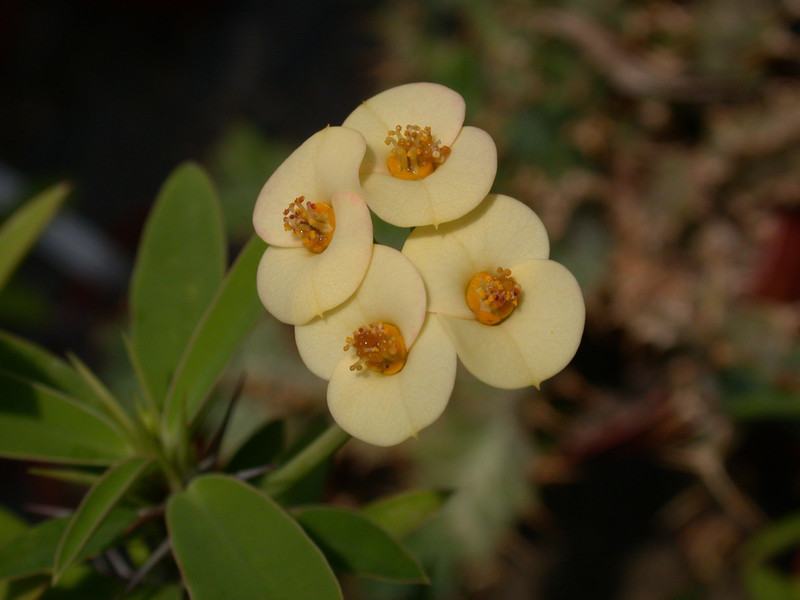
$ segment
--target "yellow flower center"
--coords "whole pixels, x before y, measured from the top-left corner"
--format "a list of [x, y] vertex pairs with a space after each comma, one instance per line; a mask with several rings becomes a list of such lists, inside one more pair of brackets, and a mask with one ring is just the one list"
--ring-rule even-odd
[[335, 217], [333, 209], [330, 205], [319, 202], [307, 202], [304, 196], [299, 196], [283, 212], [284, 229], [292, 232], [295, 237], [300, 237], [305, 248], [315, 253], [321, 253], [327, 248], [332, 238], [335, 227]]
[[367, 324], [354, 331], [353, 336], [346, 338], [346, 344], [343, 349], [347, 351], [352, 347], [355, 351], [358, 360], [350, 367], [350, 371], [360, 371], [365, 365], [368, 369], [388, 375], [396, 374], [404, 367], [407, 356], [404, 340], [397, 327], [388, 323], [379, 322]]
[[496, 276], [484, 271], [474, 275], [467, 287], [466, 296], [467, 304], [476, 316], [479, 322], [486, 325], [495, 325], [501, 322], [511, 314], [517, 305], [521, 292], [521, 288], [511, 275], [511, 270], [498, 267]]
[[387, 166], [392, 176], [400, 179], [415, 180], [423, 179], [432, 173], [438, 165], [442, 164], [449, 155], [451, 151], [450, 147], [442, 145], [439, 140], [434, 140], [429, 126], [422, 128], [416, 125], [407, 125], [405, 130], [398, 124], [394, 131], [388, 131], [385, 143], [392, 146], [390, 155], [387, 159]]

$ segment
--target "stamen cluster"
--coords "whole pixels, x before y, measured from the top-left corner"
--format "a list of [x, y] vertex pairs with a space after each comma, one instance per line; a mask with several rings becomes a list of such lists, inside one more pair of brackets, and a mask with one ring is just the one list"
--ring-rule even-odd
[[349, 367], [351, 371], [362, 371], [364, 364], [368, 369], [390, 375], [399, 372], [404, 365], [407, 354], [403, 338], [396, 326], [379, 322], [360, 327], [351, 336], [346, 338], [346, 344], [342, 350], [347, 351], [352, 348], [356, 353], [357, 361]]
[[521, 291], [520, 287], [513, 278], [509, 269], [505, 269], [497, 267], [497, 277], [484, 272], [481, 278], [481, 283], [477, 290], [478, 295], [482, 303], [493, 308], [498, 308], [509, 302], [517, 306], [517, 301]]
[[335, 226], [335, 218], [333, 210], [328, 204], [322, 203], [307, 202], [304, 196], [299, 196], [283, 212], [284, 229], [292, 232], [294, 236], [301, 238], [304, 247], [315, 253], [321, 253], [327, 248], [331, 240]]
[[451, 150], [448, 146], [442, 145], [440, 141], [433, 138], [430, 126], [421, 127], [417, 125], [408, 124], [404, 129], [398, 124], [393, 131], [388, 131], [384, 144], [393, 146], [387, 164], [393, 176], [405, 179], [421, 179], [433, 172], [437, 165], [442, 164], [449, 155]]
[[496, 276], [486, 272], [480, 272], [473, 277], [468, 286], [466, 295], [468, 305], [475, 314], [479, 322], [489, 325], [493, 325], [499, 323], [510, 315], [518, 304], [521, 291], [521, 287], [511, 275], [511, 270], [498, 267]]

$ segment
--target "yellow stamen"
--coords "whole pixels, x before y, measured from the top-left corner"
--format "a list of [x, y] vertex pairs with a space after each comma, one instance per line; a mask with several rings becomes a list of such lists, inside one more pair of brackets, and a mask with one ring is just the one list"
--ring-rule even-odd
[[335, 217], [333, 209], [330, 205], [319, 202], [307, 202], [304, 196], [299, 196], [283, 211], [284, 230], [292, 231], [294, 236], [302, 239], [302, 245], [313, 253], [321, 253], [327, 248], [332, 238], [335, 227]]
[[466, 296], [467, 304], [476, 316], [479, 322], [486, 325], [495, 325], [501, 322], [509, 316], [518, 304], [521, 288], [511, 275], [511, 270], [498, 267], [496, 276], [484, 271], [478, 273], [472, 278], [467, 287]]
[[391, 174], [396, 178], [408, 180], [417, 180], [425, 178], [433, 172], [437, 166], [443, 163], [450, 153], [450, 147], [442, 145], [440, 141], [433, 139], [430, 126], [422, 127], [408, 124], [404, 130], [400, 125], [396, 126], [394, 131], [388, 131], [385, 143], [392, 146], [390, 155], [387, 159], [387, 166]]
[[388, 375], [392, 375], [402, 370], [406, 362], [407, 352], [403, 338], [398, 328], [390, 323], [377, 322], [368, 324], [353, 332], [353, 337], [346, 337], [346, 344], [343, 349], [347, 351], [352, 347], [355, 351], [358, 360], [350, 367], [350, 371], [360, 371], [365, 365], [368, 369]]

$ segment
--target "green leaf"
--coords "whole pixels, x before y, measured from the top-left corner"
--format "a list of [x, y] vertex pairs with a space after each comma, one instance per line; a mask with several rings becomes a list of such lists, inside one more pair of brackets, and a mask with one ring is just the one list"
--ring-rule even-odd
[[749, 563], [764, 563], [774, 556], [800, 543], [800, 513], [794, 513], [764, 527], [754, 536], [748, 542], [745, 547], [745, 555]]
[[77, 358], [73, 358], [75, 369], [43, 348], [6, 332], [0, 331], [0, 364], [3, 370], [13, 375], [52, 387], [63, 392], [77, 401], [98, 409], [104, 414], [109, 416], [124, 430], [133, 431], [133, 426], [127, 414], [118, 402]]
[[197, 416], [205, 400], [222, 372], [263, 309], [256, 290], [256, 276], [257, 268], [267, 244], [254, 236], [241, 252], [204, 314], [186, 348], [166, 397], [164, 411], [164, 426], [167, 439], [173, 438], [180, 429], [181, 414], [187, 414], [190, 422]]
[[75, 600], [98, 599], [113, 599], [120, 598], [123, 592], [123, 587], [119, 580], [97, 571], [96, 569], [88, 565], [75, 565], [69, 569], [58, 585], [48, 588], [41, 597], [41, 600]]
[[14, 212], [0, 227], [0, 289], [1, 291], [18, 265], [39, 237], [43, 230], [60, 207], [68, 194], [69, 188], [68, 184], [61, 183], [42, 192], [27, 202]]
[[782, 573], [773, 567], [767, 566], [761, 566], [744, 570], [744, 580], [751, 599], [758, 600], [800, 600], [800, 582], [795, 578]]
[[48, 577], [40, 575], [35, 575], [30, 577], [8, 581], [0, 581], [0, 600], [38, 600], [47, 588], [48, 584]]
[[53, 387], [78, 400], [92, 400], [92, 394], [78, 373], [71, 368], [67, 363], [44, 349], [24, 339], [0, 330], [0, 364], [3, 370], [26, 379]]
[[[65, 532], [70, 521], [71, 517], [61, 517], [42, 522], [28, 529], [9, 543], [0, 548], [0, 579], [24, 577], [51, 571], [59, 543]], [[137, 518], [136, 511], [120, 508], [114, 508], [78, 557], [80, 561], [96, 555], [104, 550], [117, 539]]]
[[371, 212], [370, 214], [372, 219], [373, 229], [373, 235], [376, 243], [388, 246], [400, 251], [409, 235], [411, 228], [394, 226], [384, 221]]
[[157, 587], [150, 586], [137, 588], [132, 592], [125, 596], [125, 600], [183, 600], [183, 587], [179, 585], [166, 585]]
[[733, 395], [723, 399], [723, 407], [734, 419], [751, 421], [764, 420], [787, 421], [800, 421], [800, 400], [796, 393], [780, 390], [765, 386], [765, 388], [756, 392]]
[[8, 509], [0, 505], [0, 547], [19, 535], [27, 529], [27, 525], [24, 520]]
[[403, 583], [427, 583], [426, 575], [418, 562], [408, 551], [383, 529], [361, 515], [341, 509], [328, 507], [307, 507], [293, 510], [292, 515], [322, 551], [335, 569], [363, 576]]
[[308, 538], [299, 526], [273, 500], [244, 483], [223, 475], [207, 475], [196, 478], [185, 491], [170, 497], [166, 516], [174, 554], [183, 574], [186, 585], [193, 600], [218, 600], [222, 598], [235, 598], [239, 600], [259, 600], [271, 598], [329, 600], [342, 598], [338, 583], [320, 551]]
[[199, 320], [219, 286], [226, 266], [226, 253], [224, 233], [216, 194], [209, 179], [199, 166], [190, 163], [179, 166], [170, 176], [162, 188], [146, 224], [133, 273], [130, 295], [131, 312], [132, 348], [140, 366], [146, 387], [145, 394], [160, 406], [176, 368]]
[[284, 441], [284, 421], [277, 420], [267, 422], [252, 434], [239, 448], [228, 462], [225, 470], [230, 473], [234, 473], [267, 465], [275, 461], [282, 449]]
[[129, 447], [114, 427], [96, 413], [50, 388], [0, 373], [0, 455], [10, 458], [84, 464], [111, 464], [129, 455]]
[[396, 538], [401, 539], [418, 528], [435, 515], [440, 509], [451, 494], [449, 491], [421, 489], [407, 492], [375, 501], [362, 509], [362, 514], [381, 527]]
[[69, 521], [68, 516], [45, 521], [30, 528], [10, 542], [0, 547], [0, 579], [21, 577], [37, 574], [48, 570], [52, 565], [58, 543]]
[[[83, 565], [79, 567], [72, 567], [62, 581], [57, 587], [50, 587], [40, 596], [33, 596], [29, 599], [40, 598], [44, 600], [92, 600], [96, 599], [153, 600], [180, 600], [184, 598], [182, 586], [174, 584], [170, 585], [154, 585], [138, 587], [130, 593], [125, 593], [125, 584], [117, 578], [114, 578]], [[18, 600], [26, 600], [30, 597], [26, 596]], [[0, 600], [4, 600], [1, 595]]]
[[79, 554], [95, 534], [110, 512], [151, 463], [151, 459], [135, 457], [123, 462], [107, 471], [87, 493], [74, 514], [56, 552], [53, 582], [57, 582], [67, 568], [74, 563]]

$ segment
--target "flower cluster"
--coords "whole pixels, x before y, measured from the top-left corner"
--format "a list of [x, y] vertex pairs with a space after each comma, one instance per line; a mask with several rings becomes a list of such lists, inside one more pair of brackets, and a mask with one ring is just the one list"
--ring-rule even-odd
[[[256, 232], [270, 244], [258, 268], [257, 289], [266, 309], [280, 320], [295, 326], [296, 346], [311, 372], [329, 381], [327, 403], [336, 422], [351, 435], [377, 445], [393, 445], [411, 437], [437, 419], [450, 399], [455, 379], [457, 358], [479, 379], [492, 386], [509, 389], [538, 385], [564, 368], [578, 348], [586, 311], [577, 281], [564, 267], [548, 259], [550, 245], [543, 224], [528, 206], [504, 195], [489, 194], [497, 169], [496, 146], [486, 131], [463, 125], [466, 107], [460, 94], [434, 83], [415, 83], [392, 88], [364, 102], [338, 127], [327, 127], [302, 144], [271, 176], [258, 197], [253, 218]], [[414, 228], [400, 252], [373, 243], [371, 212], [392, 225]]]

